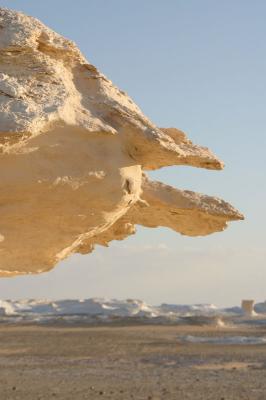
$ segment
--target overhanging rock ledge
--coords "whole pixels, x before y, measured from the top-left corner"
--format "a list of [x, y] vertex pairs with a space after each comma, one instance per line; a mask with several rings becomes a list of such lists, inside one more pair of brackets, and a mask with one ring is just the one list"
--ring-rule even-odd
[[0, 276], [46, 272], [67, 256], [75, 252], [87, 253], [92, 251], [95, 244], [106, 245], [112, 240], [120, 240], [135, 232], [135, 224], [151, 227], [164, 226], [186, 235], [204, 235], [223, 230], [228, 221], [243, 219], [242, 215], [229, 204], [219, 199], [188, 191], [178, 190], [158, 182], [150, 181], [143, 171], [174, 165], [185, 165], [210, 169], [222, 169], [223, 163], [207, 148], [195, 145], [180, 130], [173, 128], [159, 128], [152, 123], [129, 97], [86, 60], [74, 43], [55, 33], [36, 19], [15, 11], [0, 8]]

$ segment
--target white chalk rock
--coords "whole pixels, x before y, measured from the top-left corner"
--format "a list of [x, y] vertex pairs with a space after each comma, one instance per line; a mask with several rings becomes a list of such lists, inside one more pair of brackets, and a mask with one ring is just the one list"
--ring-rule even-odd
[[242, 219], [242, 215], [222, 200], [190, 192], [177, 190], [163, 184], [149, 181], [142, 172], [170, 165], [187, 165], [212, 169], [220, 169], [224, 166], [215, 155], [206, 148], [195, 145], [187, 139], [184, 133], [174, 128], [159, 129], [146, 117], [130, 98], [87, 61], [74, 44], [51, 30], [36, 19], [17, 12], [1, 8], [0, 13], [0, 276], [43, 272], [48, 270], [65, 257], [74, 252], [90, 252], [96, 243], [105, 245], [111, 240], [124, 238], [134, 232], [134, 223], [152, 227], [165, 226], [187, 235], [203, 235], [224, 229], [227, 221]]

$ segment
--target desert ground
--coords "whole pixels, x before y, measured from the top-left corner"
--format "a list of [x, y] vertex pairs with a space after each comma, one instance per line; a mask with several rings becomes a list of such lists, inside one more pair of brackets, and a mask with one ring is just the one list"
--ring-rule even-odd
[[[160, 326], [156, 325], [128, 326], [75, 327], [59, 326], [0, 326], [0, 400], [97, 399], [115, 399], [119, 400], [136, 399], [156, 400], [160, 399], [175, 400], [193, 399], [198, 400], [266, 400], [266, 345], [231, 345], [183, 343], [179, 338], [183, 335], [223, 336], [233, 334], [227, 329], [192, 326]], [[265, 330], [250, 327], [234, 330], [233, 335], [263, 335]]]

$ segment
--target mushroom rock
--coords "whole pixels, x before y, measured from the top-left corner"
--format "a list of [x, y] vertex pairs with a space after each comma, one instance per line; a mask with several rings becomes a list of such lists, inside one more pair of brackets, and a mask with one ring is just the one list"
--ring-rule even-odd
[[112, 240], [121, 240], [133, 233], [135, 224], [151, 227], [164, 226], [186, 235], [204, 235], [223, 230], [228, 221], [243, 219], [242, 215], [230, 205], [222, 200], [189, 191], [178, 190], [158, 182], [150, 181], [143, 171], [174, 165], [185, 165], [210, 169], [223, 169], [223, 164], [209, 149], [191, 143], [184, 133], [174, 128], [159, 128], [148, 119], [126, 93], [120, 90], [91, 64], [84, 57], [74, 43], [51, 30], [36, 19], [1, 7], [0, 12], [0, 276], [46, 272], [62, 259], [75, 252], [87, 253], [92, 251], [95, 244], [106, 245]]

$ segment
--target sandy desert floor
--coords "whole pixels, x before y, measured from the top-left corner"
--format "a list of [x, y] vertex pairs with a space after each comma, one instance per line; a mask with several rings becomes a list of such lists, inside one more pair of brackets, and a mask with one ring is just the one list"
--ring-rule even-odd
[[[212, 336], [223, 335], [232, 335], [231, 331], [209, 327], [175, 326], [56, 327], [24, 326], [0, 326], [0, 400], [34, 400], [57, 399], [71, 400], [88, 399], [147, 399], [154, 400], [158, 399], [233, 400], [266, 400], [266, 345], [223, 345], [182, 343], [177, 337], [186, 334]], [[266, 331], [252, 328], [241, 328], [241, 330], [234, 330], [233, 335], [264, 335]]]

